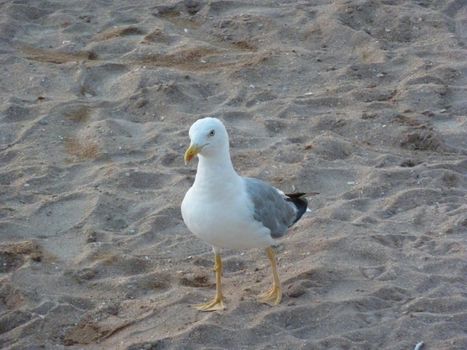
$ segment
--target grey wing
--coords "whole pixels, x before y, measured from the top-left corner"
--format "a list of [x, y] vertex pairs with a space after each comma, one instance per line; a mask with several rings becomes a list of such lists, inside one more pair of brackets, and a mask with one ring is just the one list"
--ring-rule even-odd
[[284, 235], [289, 227], [294, 223], [296, 216], [296, 210], [292, 203], [288, 202], [274, 187], [260, 180], [252, 178], [244, 178], [247, 192], [254, 205], [254, 219], [261, 222], [266, 227], [270, 229], [272, 238], [278, 238]]

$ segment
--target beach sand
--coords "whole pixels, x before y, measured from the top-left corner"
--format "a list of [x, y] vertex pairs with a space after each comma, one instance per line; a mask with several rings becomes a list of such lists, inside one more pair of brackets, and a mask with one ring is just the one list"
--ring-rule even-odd
[[[410, 349], [423, 340], [423, 350], [467, 350], [467, 3], [463, 0], [417, 1], [196, 1], [94, 1], [0, 1], [0, 347], [6, 349]], [[232, 159], [239, 173], [268, 181], [285, 192], [320, 192], [309, 198], [311, 212], [294, 227], [278, 247], [279, 268], [284, 290], [283, 302], [276, 308], [257, 303], [256, 296], [271, 285], [271, 270], [264, 251], [223, 251], [225, 263], [224, 284], [227, 310], [204, 314], [191, 307], [215, 294], [212, 249], [189, 232], [181, 219], [180, 204], [195, 175], [195, 166], [182, 163], [191, 123], [207, 115], [222, 119], [230, 134]]]

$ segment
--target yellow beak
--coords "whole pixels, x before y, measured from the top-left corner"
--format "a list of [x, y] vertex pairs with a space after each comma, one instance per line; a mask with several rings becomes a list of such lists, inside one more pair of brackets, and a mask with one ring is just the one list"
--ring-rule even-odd
[[184, 155], [185, 166], [186, 165], [201, 151], [201, 148], [198, 146], [194, 144], [191, 144], [189, 148], [186, 151]]

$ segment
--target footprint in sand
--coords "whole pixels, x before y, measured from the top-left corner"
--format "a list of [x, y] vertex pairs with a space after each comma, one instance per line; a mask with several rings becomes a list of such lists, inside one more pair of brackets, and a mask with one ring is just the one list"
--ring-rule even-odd
[[134, 71], [131, 71], [126, 65], [113, 63], [107, 63], [102, 65], [87, 67], [83, 67], [78, 77], [79, 87], [79, 95], [89, 97], [97, 97], [106, 98], [112, 100], [118, 100], [123, 98], [127, 98], [137, 90], [140, 79], [139, 74]]
[[55, 201], [44, 203], [41, 207], [31, 214], [29, 221], [25, 223], [33, 236], [43, 236], [46, 234], [53, 236], [66, 231], [81, 222], [87, 217], [94, 207], [96, 201], [84, 195], [72, 195], [72, 196], [60, 198]]

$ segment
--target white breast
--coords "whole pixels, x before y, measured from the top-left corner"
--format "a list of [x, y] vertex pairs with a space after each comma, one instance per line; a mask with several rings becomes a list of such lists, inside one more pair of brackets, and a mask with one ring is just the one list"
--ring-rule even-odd
[[253, 217], [253, 204], [247, 196], [246, 191], [237, 189], [234, 191], [229, 191], [224, 187], [222, 193], [216, 193], [212, 191], [203, 191], [196, 188], [192, 187], [186, 194], [181, 206], [182, 216], [185, 223], [191, 232], [201, 239], [214, 246], [220, 248], [229, 248], [238, 249], [266, 247], [275, 243], [270, 235], [270, 230], [257, 221]]

